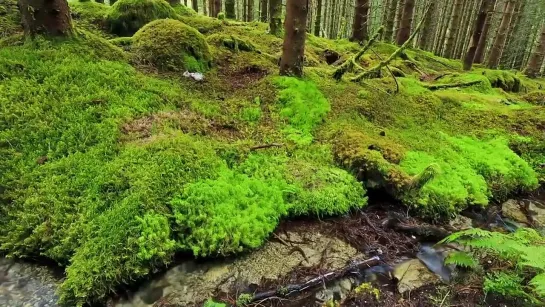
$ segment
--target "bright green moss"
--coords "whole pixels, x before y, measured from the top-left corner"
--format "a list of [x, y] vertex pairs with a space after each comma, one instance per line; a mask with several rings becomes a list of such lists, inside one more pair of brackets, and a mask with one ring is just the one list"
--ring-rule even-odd
[[108, 5], [99, 3], [93, 1], [77, 2], [69, 2], [72, 18], [75, 24], [78, 28], [82, 28], [91, 31], [98, 32], [108, 29], [106, 20], [109, 13], [112, 7]]
[[500, 88], [508, 92], [513, 92], [517, 93], [523, 91], [525, 87], [522, 81], [515, 73], [507, 71], [501, 70], [483, 70], [482, 74], [488, 78], [492, 86], [496, 88]]
[[287, 119], [289, 124], [284, 130], [288, 139], [299, 144], [310, 144], [313, 139], [312, 133], [316, 126], [320, 124], [330, 110], [330, 104], [313, 82], [290, 77], [280, 77], [274, 80], [276, 86], [281, 89], [278, 94], [278, 101], [282, 106], [281, 115]]
[[107, 17], [107, 21], [111, 32], [121, 36], [131, 36], [146, 24], [154, 20], [168, 18], [176, 19], [178, 16], [173, 8], [164, 0], [118, 0], [112, 7]]
[[208, 45], [205, 40], [202, 34], [193, 28], [177, 20], [163, 19], [151, 22], [145, 26], [134, 35], [132, 49], [138, 61], [144, 64], [150, 64], [164, 71], [182, 71], [187, 70], [193, 72], [197, 71], [202, 72], [209, 68], [211, 57]]

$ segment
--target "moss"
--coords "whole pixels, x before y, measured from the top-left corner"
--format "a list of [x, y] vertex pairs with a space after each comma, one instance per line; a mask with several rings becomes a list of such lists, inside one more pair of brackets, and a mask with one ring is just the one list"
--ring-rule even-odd
[[176, 4], [178, 5], [174, 5], [173, 8], [176, 13], [181, 16], [195, 16], [198, 14], [191, 8], [181, 4]]
[[183, 71], [183, 70], [203, 72], [209, 68], [211, 57], [208, 45], [204, 37], [195, 29], [177, 20], [165, 19], [153, 21], [145, 26], [134, 35], [134, 42], [132, 48], [137, 60], [141, 63], [152, 65], [163, 71]]
[[17, 4], [17, 0], [0, 0], [0, 39], [2, 39], [13, 35], [17, 33], [21, 33], [23, 30], [21, 24], [21, 18], [19, 10]]
[[222, 28], [222, 21], [218, 20], [218, 19], [200, 15], [194, 16], [180, 16], [180, 20], [187, 24], [196, 29], [201, 33], [206, 34], [216, 32]]
[[218, 34], [213, 34], [209, 36], [208, 35], [207, 40], [209, 43], [224, 47], [237, 52], [240, 51], [247, 51], [249, 52], [257, 50], [255, 46], [249, 39], [240, 37], [236, 35]]
[[517, 93], [523, 91], [525, 87], [522, 81], [515, 73], [507, 71], [499, 70], [483, 70], [482, 74], [488, 78], [492, 86], [496, 88], [500, 88], [508, 92], [513, 92]]
[[72, 19], [77, 27], [85, 29], [89, 31], [101, 32], [107, 30], [108, 28], [106, 20], [112, 6], [110, 6], [92, 1], [88, 1], [84, 2], [69, 2], [71, 13]]
[[130, 50], [131, 47], [133, 43], [133, 38], [131, 37], [117, 37], [119, 38], [110, 39], [109, 42], [114, 45], [118, 47], [122, 48], [125, 50]]
[[118, 0], [112, 7], [107, 17], [107, 22], [111, 32], [121, 36], [131, 36], [146, 24], [154, 20], [168, 18], [176, 19], [178, 16], [173, 8], [164, 0]]
[[530, 103], [537, 105], [545, 106], [545, 91], [539, 90], [538, 91], [534, 91], [527, 94], [522, 97], [522, 99]]

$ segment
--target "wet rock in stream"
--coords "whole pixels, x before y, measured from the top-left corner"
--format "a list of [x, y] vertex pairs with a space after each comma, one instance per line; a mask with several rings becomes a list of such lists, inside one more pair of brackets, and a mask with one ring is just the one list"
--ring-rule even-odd
[[219, 260], [204, 262], [188, 261], [180, 264], [170, 269], [161, 277], [142, 285], [138, 291], [126, 298], [121, 299], [113, 306], [122, 307], [140, 307], [151, 306], [158, 301], [166, 302], [168, 305], [187, 306], [203, 301], [219, 292], [227, 292], [235, 287], [243, 291], [247, 290], [248, 286], [260, 284], [263, 278], [268, 279], [274, 279], [287, 274], [299, 266], [313, 267], [322, 264], [324, 268], [333, 270], [343, 267], [351, 260], [365, 258], [362, 254], [348, 244], [338, 239], [323, 235], [318, 232], [309, 231], [298, 233], [294, 232], [278, 235], [278, 238], [273, 238], [261, 248], [249, 254], [232, 259]]
[[58, 297], [55, 293], [57, 286], [61, 283], [61, 278], [57, 276], [53, 270], [46, 267], [31, 263], [21, 262], [16, 262], [10, 259], [0, 258], [0, 306], [19, 307], [50, 307], [57, 306]]

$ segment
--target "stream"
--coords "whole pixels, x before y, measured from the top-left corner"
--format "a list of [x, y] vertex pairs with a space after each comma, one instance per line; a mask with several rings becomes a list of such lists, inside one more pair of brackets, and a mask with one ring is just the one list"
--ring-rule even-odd
[[[403, 219], [407, 225], [418, 225], [419, 221], [413, 218], [408, 218], [400, 206], [380, 203], [348, 216], [332, 218], [321, 221], [304, 219], [282, 222], [269, 241], [262, 248], [235, 258], [207, 260], [179, 259], [163, 273], [154, 276], [129, 290], [122, 291], [108, 301], [108, 306], [125, 307], [180, 306], [197, 306], [210, 297], [228, 298], [237, 293], [257, 291], [311, 278], [326, 272], [342, 268], [352, 261], [378, 256], [383, 260], [383, 264], [363, 270], [357, 274], [331, 282], [288, 306], [320, 306], [322, 302], [332, 299], [345, 299], [361, 282], [379, 282], [382, 286], [381, 292], [388, 292], [378, 306], [387, 306], [389, 299], [393, 300], [401, 294], [432, 285], [448, 283], [455, 274], [454, 268], [444, 266], [443, 261], [450, 250], [432, 246], [437, 241], [385, 227], [385, 222], [393, 215], [405, 215]], [[55, 290], [62, 281], [62, 269], [36, 263], [0, 258], [0, 306], [25, 306], [48, 307], [58, 306]], [[484, 225], [505, 231], [512, 231], [518, 227], [528, 225], [545, 227], [545, 202], [524, 199], [507, 201], [502, 206], [502, 215], [498, 214], [500, 207], [495, 210], [470, 211], [454, 220], [446, 227], [452, 230], [460, 230]]]

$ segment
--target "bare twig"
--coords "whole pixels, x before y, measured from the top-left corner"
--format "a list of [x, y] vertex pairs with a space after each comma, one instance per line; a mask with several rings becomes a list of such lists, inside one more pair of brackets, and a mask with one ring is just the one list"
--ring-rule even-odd
[[269, 144], [263, 144], [254, 146], [250, 148], [251, 151], [255, 151], [256, 150], [268, 148], [275, 147], [281, 147], [284, 145], [280, 143], [271, 143]]

